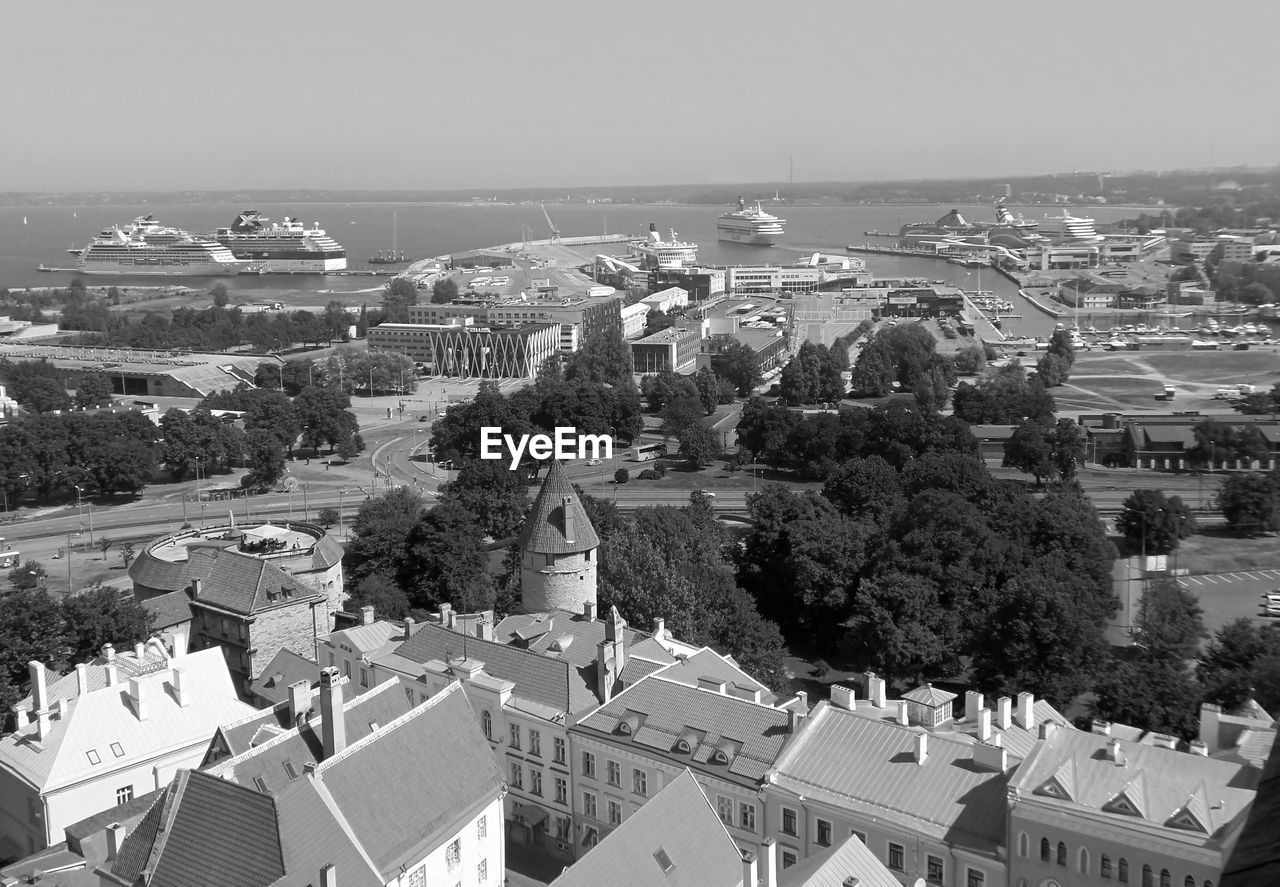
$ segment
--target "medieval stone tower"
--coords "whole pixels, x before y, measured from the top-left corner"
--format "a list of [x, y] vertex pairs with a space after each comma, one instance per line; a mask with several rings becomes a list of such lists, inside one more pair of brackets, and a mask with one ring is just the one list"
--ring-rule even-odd
[[585, 603], [594, 611], [597, 598], [597, 551], [599, 540], [578, 498], [558, 461], [552, 461], [547, 475], [519, 539], [521, 555], [521, 609], [525, 612], [543, 612], [558, 608], [582, 614]]

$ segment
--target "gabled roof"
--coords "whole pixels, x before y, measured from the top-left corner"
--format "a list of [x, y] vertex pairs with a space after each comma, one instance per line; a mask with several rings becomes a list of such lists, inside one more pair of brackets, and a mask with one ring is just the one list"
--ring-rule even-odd
[[257, 678], [251, 682], [250, 689], [253, 694], [273, 705], [288, 699], [290, 684], [305, 680], [314, 688], [319, 684], [319, 664], [286, 648], [281, 648]]
[[868, 847], [855, 835], [850, 835], [845, 841], [806, 858], [781, 872], [778, 879], [779, 887], [845, 887], [850, 883], [848, 879], [855, 878], [857, 887], [901, 887], [901, 882], [885, 867]]
[[[1107, 814], [1117, 827], [1128, 821], [1140, 823], [1146, 828], [1172, 828], [1166, 835], [1195, 834], [1193, 830], [1170, 825], [1172, 818], [1185, 809], [1196, 794], [1202, 792], [1213, 802], [1206, 811], [1192, 803], [1194, 816], [1205, 815], [1203, 839], [1222, 835], [1223, 829], [1241, 818], [1253, 798], [1259, 774], [1256, 769], [1243, 764], [1217, 760], [1191, 753], [1117, 739], [1113, 736], [1056, 729], [1029, 754], [1010, 783], [1011, 789], [1030, 795], [1070, 759], [1074, 768], [1075, 790], [1071, 801], [1035, 793], [1036, 802], [1054, 805], [1078, 805]], [[1111, 759], [1106, 751], [1110, 742], [1118, 743], [1120, 762]]]
[[[451, 662], [463, 657], [483, 663], [485, 672], [493, 677], [514, 682], [515, 695], [547, 707], [556, 712], [580, 713], [599, 704], [593, 688], [582, 673], [568, 662], [492, 641], [462, 635], [441, 626], [428, 623], [416, 628], [412, 637], [397, 647], [392, 655], [420, 666], [428, 661]], [[594, 676], [594, 661], [590, 672]]]
[[[322, 716], [318, 700], [313, 695], [311, 713], [301, 725], [295, 726], [291, 721], [288, 701], [222, 728], [218, 736], [233, 757], [218, 762], [209, 768], [209, 772], [261, 790], [259, 779], [267, 792], [276, 792], [300, 777], [306, 764], [319, 761], [322, 756]], [[367, 692], [343, 701], [343, 713], [346, 729], [346, 740], [350, 744], [370, 735], [380, 726], [388, 724], [402, 716], [412, 708], [403, 690], [404, 685], [398, 678], [381, 684]], [[350, 688], [349, 681], [343, 680], [343, 687]]]
[[1194, 430], [1189, 426], [1141, 424], [1140, 428], [1150, 446], [1161, 444], [1180, 444], [1185, 449], [1192, 449], [1197, 443]]
[[141, 605], [153, 614], [152, 628], [157, 631], [191, 621], [190, 597], [185, 591], [179, 590], [158, 595], [141, 601]]
[[[693, 655], [677, 661], [661, 670], [661, 678], [692, 686], [698, 686], [699, 680], [704, 678], [724, 682], [727, 686], [727, 692], [732, 694], [737, 690], [749, 692], [758, 690], [761, 695], [760, 701], [771, 706], [777, 704], [777, 697], [770, 689], [743, 670], [729, 658], [720, 654], [706, 646]], [[627, 668], [631, 665], [630, 659]]]
[[[791, 714], [784, 710], [664, 679], [655, 674], [627, 689], [571, 729], [599, 738], [605, 736], [618, 745], [629, 745], [635, 753], [661, 757], [722, 779], [750, 785], [757, 784], [775, 762], [791, 735]], [[677, 741], [691, 734], [700, 739], [687, 754], [676, 751]]]
[[[597, 548], [599, 539], [578, 497], [558, 460], [552, 460], [545, 479], [522, 530], [518, 543], [519, 549], [540, 553], [557, 554], [578, 553]], [[570, 532], [566, 536], [566, 517]]]
[[167, 791], [158, 799], [133, 833], [127, 835], [115, 860], [108, 865], [112, 876], [131, 885], [146, 871], [146, 887], [220, 887], [229, 883], [242, 887], [268, 887], [285, 874], [274, 801], [270, 797], [197, 771], [180, 770]]
[[195, 605], [205, 604], [242, 615], [252, 615], [264, 610], [296, 603], [319, 596], [320, 592], [312, 587], [296, 580], [266, 560], [230, 550], [207, 548], [192, 551], [189, 560], [191, 575], [202, 579], [202, 591], [192, 600]]
[[[1007, 775], [975, 766], [972, 742], [943, 733], [931, 733], [859, 715], [824, 701], [818, 704], [800, 734], [775, 767], [774, 783], [785, 791], [898, 824], [941, 841], [990, 855], [1005, 841]], [[917, 763], [914, 753], [920, 735], [927, 736], [927, 754], [923, 763]]]
[[406, 714], [316, 766], [316, 784], [347, 823], [358, 842], [386, 880], [399, 873], [402, 865], [419, 859], [453, 833], [457, 823], [467, 821], [503, 795], [503, 776], [460, 685], [455, 682]]
[[388, 620], [379, 620], [366, 625], [357, 625], [330, 633], [325, 639], [336, 645], [344, 643], [363, 657], [380, 650], [393, 639], [404, 635], [404, 627]]
[[0, 738], [0, 766], [43, 791], [125, 768], [152, 757], [159, 750], [207, 743], [221, 723], [238, 719], [254, 710], [238, 699], [220, 647], [188, 654], [172, 661], [182, 672], [182, 683], [190, 701], [184, 708], [177, 703], [170, 669], [161, 667], [139, 677], [147, 696], [147, 719], [139, 721], [129, 698], [127, 681], [91, 690], [64, 701], [64, 713], [50, 719], [50, 730], [43, 742], [37, 741], [35, 723]]
[[741, 887], [743, 875], [742, 856], [690, 771], [685, 770], [601, 841], [599, 846], [577, 862], [552, 882], [552, 887], [594, 887], [625, 882], [628, 887]]

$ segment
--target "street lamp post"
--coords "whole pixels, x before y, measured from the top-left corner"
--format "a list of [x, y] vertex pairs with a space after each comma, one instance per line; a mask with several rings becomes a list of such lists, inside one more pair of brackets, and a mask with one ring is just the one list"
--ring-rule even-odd
[[304, 503], [304, 522], [309, 522], [309, 507], [307, 495], [309, 483], [302, 484], [302, 488]]
[[[82, 499], [82, 489], [79, 485], [75, 485], [77, 496], [77, 508], [81, 515], [82, 521], [84, 515]], [[88, 508], [89, 543], [93, 545], [92, 506], [91, 502]]]
[[344, 521], [344, 504], [345, 488], [339, 488], [338, 492], [339, 498], [339, 502], [338, 519], [339, 529], [343, 534], [343, 538], [348, 538], [346, 535]]

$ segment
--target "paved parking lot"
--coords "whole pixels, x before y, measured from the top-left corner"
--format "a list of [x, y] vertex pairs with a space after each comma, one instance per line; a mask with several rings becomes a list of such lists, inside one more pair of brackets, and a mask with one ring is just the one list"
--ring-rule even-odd
[[1211, 633], [1237, 618], [1246, 617], [1258, 624], [1280, 621], [1275, 618], [1262, 615], [1262, 595], [1280, 589], [1280, 569], [1266, 569], [1179, 577], [1178, 582], [1182, 587], [1192, 591], [1198, 598], [1204, 610], [1204, 623]]

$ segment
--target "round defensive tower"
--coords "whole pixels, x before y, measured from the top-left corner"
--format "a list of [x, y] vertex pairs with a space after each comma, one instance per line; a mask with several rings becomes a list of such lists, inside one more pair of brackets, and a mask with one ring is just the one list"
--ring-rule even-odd
[[521, 558], [521, 609], [525, 612], [544, 612], [555, 608], [582, 614], [584, 604], [591, 603], [593, 610], [597, 599], [597, 553], [599, 540], [581, 503], [558, 461], [553, 461], [519, 539]]

